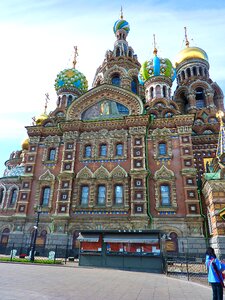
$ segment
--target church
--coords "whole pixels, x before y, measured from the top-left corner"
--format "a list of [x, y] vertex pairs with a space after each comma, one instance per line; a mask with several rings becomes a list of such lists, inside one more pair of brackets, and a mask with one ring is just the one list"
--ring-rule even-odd
[[[73, 66], [59, 72], [55, 80], [56, 100], [55, 109], [49, 114], [46, 109], [39, 117], [35, 118], [32, 126], [26, 126], [27, 137], [22, 144], [22, 148], [11, 153], [5, 164], [6, 169], [0, 180], [0, 250], [12, 243], [31, 244], [37, 212], [41, 208], [40, 220], [37, 235], [37, 244], [46, 247], [53, 244], [64, 244], [68, 241], [70, 249], [77, 249], [79, 243], [78, 236], [81, 231], [107, 231], [140, 232], [158, 230], [166, 236], [166, 251], [174, 253], [184, 253], [203, 254], [208, 244], [213, 246], [219, 254], [225, 254], [225, 188], [224, 172], [225, 158], [223, 118], [224, 107], [222, 90], [210, 77], [208, 56], [204, 50], [190, 45], [185, 28], [186, 47], [177, 54], [175, 65], [167, 58], [160, 57], [155, 45], [152, 55], [143, 62], [139, 62], [137, 55], [127, 39], [130, 29], [129, 23], [124, 19], [122, 12], [120, 18], [115, 22], [113, 29], [115, 40], [112, 50], [107, 50], [102, 63], [97, 69], [90, 90], [85, 75], [76, 69], [77, 51], [75, 46]], [[172, 92], [172, 82], [177, 88]]]

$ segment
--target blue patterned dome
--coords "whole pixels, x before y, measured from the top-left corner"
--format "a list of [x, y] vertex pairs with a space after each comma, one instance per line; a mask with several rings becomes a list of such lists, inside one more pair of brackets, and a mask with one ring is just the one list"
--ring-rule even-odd
[[116, 32], [121, 29], [125, 30], [127, 34], [129, 33], [130, 29], [129, 23], [126, 20], [120, 19], [116, 21], [113, 27], [113, 30], [116, 35]]
[[162, 76], [169, 77], [173, 82], [176, 77], [176, 72], [172, 65], [171, 61], [169, 59], [165, 58], [159, 58], [155, 53], [155, 56], [150, 60], [143, 63], [138, 76], [140, 84], [144, 85], [145, 81], [146, 81], [150, 78], [157, 76]]
[[88, 83], [86, 77], [80, 72], [74, 68], [69, 68], [71, 69], [66, 69], [62, 71], [58, 74], [56, 79], [55, 82], [55, 88], [58, 93], [61, 89], [67, 89], [73, 91], [74, 89], [78, 89], [81, 93], [85, 93], [88, 89]]

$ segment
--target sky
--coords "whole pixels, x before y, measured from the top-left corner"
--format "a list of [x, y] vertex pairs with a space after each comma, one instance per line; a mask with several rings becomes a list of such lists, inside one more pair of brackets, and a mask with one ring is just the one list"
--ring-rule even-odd
[[72, 0], [9, 0], [0, 2], [0, 86], [1, 90], [0, 101], [1, 105], [0, 114], [0, 177], [2, 176], [5, 168], [4, 164], [12, 151], [21, 150], [21, 142], [27, 138], [26, 127], [32, 124], [32, 117], [37, 116], [44, 112], [45, 94], [48, 93], [50, 100], [48, 104], [47, 112], [54, 110], [56, 106], [57, 95], [54, 89], [54, 84], [57, 74], [64, 69], [72, 67], [74, 45], [78, 47], [78, 55], [76, 68], [85, 75], [91, 88], [96, 69], [103, 61], [106, 50], [113, 48], [116, 39], [112, 29], [115, 22], [120, 16], [120, 9], [122, 4], [124, 19], [130, 23], [130, 30], [127, 41], [137, 55], [140, 63], [152, 58], [153, 46], [153, 34], [155, 34], [159, 57], [168, 57], [173, 63], [177, 53], [185, 47], [184, 38], [184, 26], [187, 27], [188, 38], [191, 46], [197, 46], [205, 50], [208, 54], [210, 66], [209, 74], [212, 80], [217, 82], [225, 94], [225, 1], [193, 0], [186, 1], [174, 0], [144, 0], [140, 1], [126, 0], [117, 1], [91, 0], [82, 1]]

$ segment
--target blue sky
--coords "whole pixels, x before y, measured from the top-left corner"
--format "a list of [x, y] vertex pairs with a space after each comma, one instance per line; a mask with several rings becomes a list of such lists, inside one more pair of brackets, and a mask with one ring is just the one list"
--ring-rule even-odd
[[159, 56], [167, 57], [174, 61], [176, 55], [184, 46], [184, 26], [188, 27], [188, 35], [191, 46], [197, 46], [203, 48], [207, 53], [209, 57], [211, 79], [217, 82], [225, 93], [225, 31], [225, 1], [182, 1], [178, 0], [164, 1], [116, 1], [100, 1], [41, 0], [37, 1], [29, 0], [9, 0], [0, 2], [0, 30], [1, 34], [0, 63], [1, 106], [0, 115], [0, 177], [5, 169], [4, 164], [12, 151], [21, 149], [21, 142], [27, 137], [25, 126], [31, 125], [33, 116], [39, 116], [44, 111], [45, 93], [49, 93], [50, 97], [48, 112], [54, 109], [57, 97], [54, 88], [54, 81], [59, 71], [72, 66], [73, 52], [73, 46], [77, 44], [79, 51], [77, 68], [85, 74], [91, 87], [94, 75], [97, 68], [102, 62], [107, 49], [112, 49], [115, 39], [112, 29], [114, 22], [119, 18], [121, 5], [123, 6], [124, 18], [129, 22], [131, 29], [127, 39], [137, 55], [140, 63], [152, 57], [153, 45], [153, 33], [156, 37]]

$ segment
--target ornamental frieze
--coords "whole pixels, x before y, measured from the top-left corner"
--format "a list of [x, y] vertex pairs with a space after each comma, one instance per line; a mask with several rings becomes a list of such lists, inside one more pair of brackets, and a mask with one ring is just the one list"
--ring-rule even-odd
[[32, 144], [38, 144], [40, 141], [40, 136], [32, 136], [30, 137], [29, 138], [29, 143]]
[[59, 146], [60, 141], [60, 137], [55, 135], [56, 136], [47, 136], [44, 141], [44, 145], [47, 147], [51, 146], [55, 146], [55, 147]]
[[78, 131], [68, 131], [70, 132], [65, 132], [63, 135], [63, 139], [66, 143], [66, 141], [75, 140], [77, 139], [79, 135]]
[[132, 135], [138, 135], [142, 134], [140, 135], [145, 135], [146, 131], [146, 127], [142, 126], [137, 126], [139, 127], [132, 127], [129, 129], [129, 133]]

